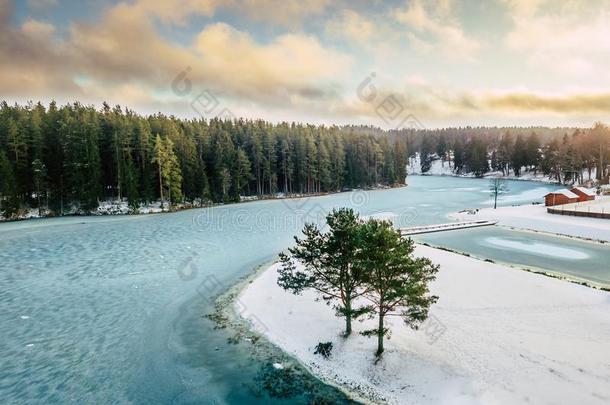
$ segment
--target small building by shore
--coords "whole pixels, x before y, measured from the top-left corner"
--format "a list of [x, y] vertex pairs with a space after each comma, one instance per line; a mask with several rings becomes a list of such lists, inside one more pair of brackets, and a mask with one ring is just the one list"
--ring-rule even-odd
[[552, 206], [565, 204], [574, 203], [579, 201], [579, 196], [571, 191], [567, 189], [561, 189], [548, 193], [545, 197], [545, 206]]
[[578, 202], [590, 201], [595, 199], [596, 195], [596, 191], [583, 187], [575, 187], [570, 190], [570, 191], [578, 196]]

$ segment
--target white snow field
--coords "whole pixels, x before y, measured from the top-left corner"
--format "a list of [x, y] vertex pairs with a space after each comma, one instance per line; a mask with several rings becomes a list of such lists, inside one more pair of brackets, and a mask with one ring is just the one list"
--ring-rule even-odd
[[[578, 213], [610, 214], [610, 198], [601, 198], [599, 196], [596, 200], [574, 203], [559, 205], [550, 208], [556, 211], [562, 211]], [[607, 219], [606, 217], [601, 219]]]
[[[431, 288], [440, 299], [433, 307], [429, 320], [417, 331], [408, 328], [397, 318], [391, 318], [392, 336], [386, 343], [386, 352], [378, 363], [374, 365], [376, 341], [357, 334], [376, 321], [356, 322], [354, 334], [347, 339], [341, 337], [343, 320], [334, 316], [334, 311], [309, 292], [299, 297], [285, 291], [276, 285], [277, 264], [266, 270], [241, 293], [240, 303], [248, 308], [246, 317], [256, 317], [255, 327], [283, 350], [293, 355], [320, 377], [371, 401], [403, 404], [610, 404], [610, 293], [424, 246], [417, 246], [416, 255], [428, 257], [442, 266]], [[331, 357], [327, 360], [312, 353], [316, 343], [332, 341], [334, 346]]]
[[567, 260], [580, 260], [588, 258], [588, 254], [577, 249], [565, 248], [542, 242], [531, 242], [527, 243], [523, 242], [510, 240], [500, 237], [490, 237], [485, 239], [490, 244], [513, 251], [516, 253], [521, 252], [533, 253]]
[[[556, 183], [556, 181], [538, 171], [535, 175], [532, 171], [527, 171], [523, 168], [521, 175], [517, 177], [512, 171], [507, 176], [502, 176], [502, 172], [491, 171], [486, 173], [483, 177], [490, 177], [501, 176], [506, 179], [517, 180], [523, 180], [547, 183]], [[432, 163], [429, 171], [424, 174], [427, 175], [453, 176], [458, 177], [475, 177], [472, 173], [455, 174], [452, 169], [451, 165], [447, 162], [442, 162], [440, 159], [436, 158]], [[410, 158], [407, 168], [407, 173], [410, 175], [417, 175], [421, 174], [421, 166], [419, 152], [415, 156]]]
[[[481, 209], [477, 213], [473, 214], [467, 212], [450, 214], [449, 217], [460, 221], [473, 220], [489, 220], [498, 221], [499, 225], [523, 229], [553, 233], [577, 237], [597, 240], [610, 241], [610, 220], [605, 219], [560, 215], [547, 213], [546, 207], [542, 205], [521, 205], [523, 206], [500, 207], [496, 209], [490, 208]], [[606, 198], [600, 201], [605, 201], [610, 202], [610, 199]]]

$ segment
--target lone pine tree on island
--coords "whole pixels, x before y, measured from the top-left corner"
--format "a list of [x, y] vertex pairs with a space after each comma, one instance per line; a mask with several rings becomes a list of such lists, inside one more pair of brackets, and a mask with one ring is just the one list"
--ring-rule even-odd
[[430, 306], [437, 301], [438, 297], [430, 294], [428, 284], [435, 279], [439, 266], [434, 264], [427, 258], [413, 258], [414, 244], [412, 239], [403, 239], [398, 231], [392, 227], [391, 222], [372, 219], [362, 224], [362, 247], [359, 254], [359, 260], [363, 284], [366, 288], [364, 295], [370, 302], [369, 311], [372, 316], [377, 315], [378, 321], [378, 327], [362, 332], [364, 336], [377, 336], [378, 344], [376, 354], [381, 355], [384, 350], [384, 338], [391, 332], [385, 323], [386, 316], [398, 316], [402, 318], [405, 324], [415, 329], [427, 319]]
[[[324, 234], [314, 224], [306, 224], [303, 230], [304, 238], [295, 237], [296, 245], [288, 250], [289, 254], [282, 253], [280, 257], [282, 265], [279, 271], [278, 284], [285, 289], [297, 294], [306, 289], [312, 289], [318, 292], [328, 304], [332, 303], [337, 315], [345, 318], [345, 336], [349, 336], [352, 331], [352, 320], [359, 317], [368, 310], [364, 307], [354, 307], [354, 301], [363, 295], [366, 291], [362, 284], [360, 270], [356, 262], [356, 256], [361, 244], [359, 232], [360, 221], [357, 213], [350, 209], [343, 208], [334, 210], [325, 218], [330, 230]], [[301, 263], [303, 267], [298, 266], [297, 261]]]
[[392, 227], [390, 222], [371, 219], [363, 222], [352, 209], [342, 208], [331, 212], [326, 219], [330, 231], [322, 233], [316, 225], [308, 224], [303, 228], [304, 239], [295, 238], [296, 246], [289, 249], [289, 253], [280, 255], [282, 265], [279, 269], [278, 285], [298, 295], [307, 288], [317, 291], [328, 304], [334, 303], [337, 316], [345, 317], [345, 337], [352, 333], [352, 320], [367, 314], [378, 317], [378, 327], [360, 333], [366, 336], [378, 336], [377, 356], [384, 352], [383, 340], [390, 332], [385, 323], [386, 316], [401, 316], [406, 324], [415, 329], [427, 318], [429, 308], [439, 298], [429, 293], [428, 283], [433, 280], [438, 269], [428, 258], [413, 258], [414, 244], [411, 239], [402, 239], [400, 233]]

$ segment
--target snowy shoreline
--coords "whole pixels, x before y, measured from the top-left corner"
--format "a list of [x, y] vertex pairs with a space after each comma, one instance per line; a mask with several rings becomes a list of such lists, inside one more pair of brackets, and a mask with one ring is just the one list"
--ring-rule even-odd
[[544, 205], [521, 205], [517, 206], [507, 206], [495, 208], [482, 208], [474, 213], [466, 212], [449, 213], [448, 218], [460, 221], [482, 220], [497, 221], [499, 226], [514, 229], [545, 233], [555, 236], [561, 236], [605, 243], [610, 242], [610, 221], [603, 219], [560, 215], [548, 213]]
[[[443, 176], [469, 178], [478, 178], [472, 173], [454, 173], [453, 169], [447, 161], [443, 162], [440, 158], [436, 158], [432, 162], [430, 169], [425, 173], [421, 173], [421, 167], [419, 154], [416, 154], [416, 156], [409, 159], [409, 163], [407, 167], [407, 171], [408, 175], [435, 176]], [[526, 181], [548, 184], [562, 184], [539, 171], [535, 173], [528, 171], [524, 167], [520, 176], [516, 176], [510, 173], [505, 176], [502, 172], [494, 171], [487, 171], [481, 178], [487, 178], [500, 177], [505, 180]]]
[[[248, 203], [257, 201], [274, 200], [284, 200], [310, 198], [360, 191], [373, 191], [404, 187], [408, 187], [408, 184], [393, 186], [384, 186], [380, 185], [373, 188], [345, 190], [345, 191], [302, 194], [298, 193], [292, 194], [287, 194], [279, 193], [274, 195], [252, 196], [242, 196], [239, 202], [201, 204], [176, 204], [171, 211], [166, 208], [161, 209], [161, 202], [157, 201], [149, 204], [144, 204], [139, 207], [137, 212], [133, 212], [126, 201], [106, 201], [100, 202], [100, 206], [94, 212], [82, 212], [76, 209], [72, 209], [61, 215], [54, 215], [45, 209], [46, 214], [39, 216], [37, 208], [31, 208], [23, 209], [23, 214], [16, 218], [7, 219], [0, 215], [0, 223], [21, 221], [35, 219], [65, 217], [86, 217], [109, 216], [118, 216], [127, 215], [132, 216], [154, 214], [164, 214], [186, 210], [204, 208], [224, 205]], [[165, 205], [167, 208], [167, 201]]]
[[[249, 309], [243, 317], [253, 322], [253, 328], [287, 353], [295, 357], [313, 373], [327, 382], [375, 402], [404, 403], [510, 403], [530, 401], [534, 403], [606, 403], [610, 398], [610, 353], [606, 343], [610, 337], [610, 294], [606, 292], [425, 246], [417, 245], [416, 255], [429, 257], [442, 267], [431, 290], [441, 298], [431, 311], [431, 324], [417, 331], [406, 329], [398, 319], [392, 320], [393, 334], [382, 360], [374, 366], [374, 341], [356, 334], [346, 340], [341, 337], [342, 323], [324, 303], [315, 301], [311, 292], [296, 297], [276, 286], [277, 264], [260, 273], [239, 295], [239, 301]], [[329, 361], [313, 354], [313, 346], [323, 341], [332, 341], [335, 346]], [[356, 323], [356, 332], [365, 329], [365, 324]]]
[[[366, 404], [373, 404], [365, 397], [353, 392], [346, 391], [339, 385], [321, 378], [297, 357], [283, 350], [265, 336], [266, 327], [241, 299], [241, 294], [259, 277], [266, 272], [269, 266], [273, 266], [275, 262], [267, 262], [256, 266], [252, 273], [242, 277], [214, 299], [214, 311], [204, 316], [215, 324], [215, 328], [223, 330], [230, 330], [234, 335], [228, 343], [234, 344], [242, 342], [250, 346], [249, 354], [259, 362], [272, 364], [276, 372], [274, 379], [281, 379], [285, 377], [281, 373], [287, 371], [288, 380], [287, 384], [294, 384], [296, 391], [306, 389], [300, 386], [304, 379], [312, 379], [336, 389], [351, 400]], [[298, 378], [293, 379], [294, 374], [290, 371], [296, 369]], [[301, 375], [301, 368], [307, 374]]]
[[[594, 289], [604, 290], [605, 291], [610, 292], [610, 285], [598, 283], [585, 278], [580, 278], [573, 275], [569, 275], [559, 272], [554, 272], [543, 268], [532, 266], [525, 267], [522, 265], [517, 265], [502, 261], [494, 260], [466, 252], [442, 246], [434, 245], [426, 242], [424, 243], [418, 243], [420, 245], [460, 255], [484, 262], [497, 264], [511, 269], [528, 272], [572, 283]], [[557, 235], [544, 232], [543, 233], [560, 237], [575, 238], [567, 235]], [[524, 232], [529, 232], [536, 233], [539, 231], [526, 230], [514, 228], [517, 230]], [[597, 241], [584, 239], [584, 241], [594, 243], [600, 243]]]

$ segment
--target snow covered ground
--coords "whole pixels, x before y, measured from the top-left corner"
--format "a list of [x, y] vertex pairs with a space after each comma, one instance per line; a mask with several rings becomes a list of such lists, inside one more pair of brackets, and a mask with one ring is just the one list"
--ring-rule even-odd
[[[454, 173], [448, 162], [443, 162], [439, 159], [432, 161], [430, 170], [424, 174], [429, 175], [453, 176], [462, 177], [474, 177], [473, 173], [464, 173], [459, 175]], [[524, 167], [521, 176], [517, 177], [512, 172], [503, 178], [515, 180], [532, 181], [547, 183], [557, 183], [557, 181], [543, 174], [539, 171], [535, 174], [532, 172], [527, 172]], [[415, 157], [409, 159], [409, 163], [407, 167], [407, 173], [410, 175], [417, 175], [422, 174], [419, 154], [416, 154]], [[482, 177], [491, 177], [502, 176], [501, 172], [490, 171]]]
[[[530, 230], [554, 233], [576, 237], [599, 240], [610, 241], [610, 221], [606, 219], [567, 216], [547, 213], [545, 205], [524, 205], [522, 206], [500, 207], [496, 209], [490, 208], [480, 209], [477, 214], [463, 213], [456, 213], [450, 214], [450, 218], [456, 219], [460, 221], [477, 220], [485, 220], [498, 221], [498, 225]], [[609, 202], [610, 198], [603, 198]]]
[[[414, 331], [404, 326], [399, 319], [391, 319], [393, 333], [381, 361], [374, 365], [375, 340], [358, 335], [357, 331], [366, 329], [366, 324], [355, 323], [355, 334], [346, 340], [341, 337], [343, 323], [324, 302], [315, 301], [312, 293], [295, 296], [276, 285], [277, 264], [266, 270], [241, 293], [239, 302], [249, 310], [245, 312], [257, 329], [282, 349], [293, 355], [323, 379], [367, 396], [375, 402], [410, 404], [610, 404], [610, 293], [424, 246], [417, 246], [416, 255], [428, 257], [442, 266], [431, 290], [441, 298], [431, 311], [432, 315], [419, 331]], [[312, 353], [316, 343], [331, 341], [335, 344], [329, 360]]]
[[559, 205], [552, 208], [557, 211], [562, 211], [580, 213], [610, 214], [610, 198], [597, 198], [596, 200], [581, 202], [566, 204]]
[[[140, 205], [137, 212], [134, 213], [127, 201], [100, 201], [98, 208], [90, 213], [86, 213], [86, 215], [100, 216], [101, 215], [115, 215], [140, 214], [150, 214], [163, 212], [160, 201]], [[21, 211], [17, 219], [28, 219], [45, 217], [49, 214], [48, 210], [44, 209], [41, 217], [37, 208], [24, 208]], [[65, 209], [64, 211], [64, 215], [84, 215], [85, 213], [76, 207], [72, 206]], [[175, 204], [173, 209], [182, 209], [189, 208], [189, 204]], [[0, 221], [5, 220], [5, 219], [0, 213]], [[165, 204], [165, 211], [167, 211], [167, 201]]]

